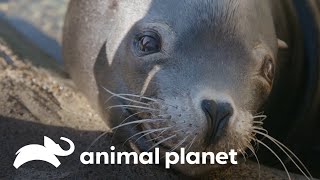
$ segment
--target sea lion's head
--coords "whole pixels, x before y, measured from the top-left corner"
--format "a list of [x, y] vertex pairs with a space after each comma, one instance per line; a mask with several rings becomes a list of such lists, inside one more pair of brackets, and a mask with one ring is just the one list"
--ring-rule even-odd
[[[199, 1], [187, 0], [144, 0], [135, 1], [129, 1], [96, 2], [95, 8], [91, 7], [86, 21], [78, 19], [78, 23], [82, 21], [87, 24], [78, 31], [84, 31], [86, 43], [83, 39], [83, 49], [77, 51], [84, 55], [91, 50], [96, 52], [97, 43], [93, 39], [101, 38], [98, 54], [92, 56], [96, 61], [94, 67], [94, 76], [99, 94], [99, 106], [108, 124], [114, 128], [114, 132], [125, 140], [129, 141], [141, 151], [146, 151], [158, 146], [163, 151], [178, 151], [183, 147], [190, 151], [222, 152], [234, 149], [240, 153], [251, 147], [250, 143], [255, 134], [253, 130], [261, 125], [258, 113], [260, 109], [266, 101], [272, 89], [277, 63], [277, 52], [279, 47], [285, 47], [284, 43], [277, 39], [270, 6], [268, 1], [256, 1], [252, 0], [242, 1], [233, 0], [219, 1], [203, 0]], [[196, 174], [204, 171], [202, 166], [177, 165], [176, 168], [182, 170], [188, 174]], [[82, 86], [88, 86], [83, 81]]]

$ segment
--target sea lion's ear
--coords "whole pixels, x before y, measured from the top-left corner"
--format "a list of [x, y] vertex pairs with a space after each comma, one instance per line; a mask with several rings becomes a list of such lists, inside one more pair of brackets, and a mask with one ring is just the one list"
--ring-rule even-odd
[[278, 42], [277, 41], [278, 44], [278, 48], [281, 49], [287, 49], [288, 47], [287, 43], [279, 39], [277, 40]]

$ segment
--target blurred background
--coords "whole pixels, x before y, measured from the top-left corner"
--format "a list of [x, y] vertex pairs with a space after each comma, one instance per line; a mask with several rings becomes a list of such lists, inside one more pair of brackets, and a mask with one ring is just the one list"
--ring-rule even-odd
[[[51, 1], [47, 0], [0, 0], [0, 17], [1, 23], [7, 22], [11, 25], [28, 40], [38, 47], [50, 56], [62, 64], [62, 58], [60, 45], [62, 37], [62, 31], [64, 16], [67, 9], [67, 5], [70, 0], [55, 0]], [[3, 24], [0, 24], [0, 28], [4, 26]]]

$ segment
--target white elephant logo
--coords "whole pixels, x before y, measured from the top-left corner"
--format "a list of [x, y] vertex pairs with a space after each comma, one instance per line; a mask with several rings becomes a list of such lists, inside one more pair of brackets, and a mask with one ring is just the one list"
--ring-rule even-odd
[[68, 156], [72, 154], [74, 152], [75, 148], [74, 143], [70, 140], [68, 138], [62, 137], [60, 139], [67, 142], [70, 146], [69, 150], [63, 150], [60, 146], [60, 145], [55, 143], [53, 140], [48, 137], [44, 136], [44, 146], [36, 144], [33, 144], [27, 145], [19, 149], [16, 153], [16, 158], [13, 164], [13, 166], [17, 169], [22, 165], [26, 163], [31, 161], [38, 160], [47, 162], [51, 164], [57, 168], [61, 164], [57, 157], [55, 156]]

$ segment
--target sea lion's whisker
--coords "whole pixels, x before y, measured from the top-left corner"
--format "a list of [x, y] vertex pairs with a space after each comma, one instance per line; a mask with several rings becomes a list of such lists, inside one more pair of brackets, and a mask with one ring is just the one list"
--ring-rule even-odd
[[253, 116], [253, 119], [262, 118], [258, 121], [263, 121], [268, 117], [265, 115], [259, 115], [257, 116]]
[[[262, 127], [260, 126], [253, 126], [252, 131], [253, 134], [254, 132], [254, 137], [257, 133], [256, 134], [255, 130], [260, 130], [260, 131], [265, 133], [268, 134], [268, 131]], [[263, 136], [261, 136], [263, 137], [259, 140], [262, 141], [267, 137]]]
[[119, 94], [117, 95], [124, 96], [134, 97], [147, 100], [155, 102], [158, 102], [158, 100], [156, 100], [156, 99], [144, 96], [132, 94]]
[[[135, 127], [139, 126], [139, 124], [136, 125], [131, 128], [131, 130], [137, 128]], [[151, 113], [151, 111], [144, 111], [141, 113]], [[163, 117], [159, 117], [162, 115], [157, 116], [160, 118], [161, 118]], [[165, 119], [164, 117], [163, 119]]]
[[187, 137], [186, 137], [182, 140], [174, 147], [169, 151], [172, 152], [175, 150], [185, 142], [190, 136], [189, 134]]
[[245, 156], [243, 149], [242, 151], [242, 147], [240, 147], [240, 151], [239, 151], [241, 154], [244, 160], [245, 163], [247, 159], [246, 154]]
[[241, 143], [240, 144], [239, 146], [241, 151], [239, 152], [243, 152], [245, 160], [246, 163], [246, 159], [247, 160], [249, 156], [247, 152], [246, 153], [245, 149], [250, 147], [251, 146], [250, 142], [247, 142], [248, 145], [245, 145]]
[[98, 136], [98, 137], [93, 140], [91, 144], [90, 144], [86, 150], [87, 151], [89, 151], [92, 146], [93, 148], [93, 145], [97, 142], [99, 142], [97, 141], [101, 139], [101, 138], [109, 133], [111, 133], [107, 131], [105, 132], [104, 132]]
[[125, 121], [131, 118], [132, 117], [133, 117], [139, 114], [146, 113], [151, 113], [148, 111], [143, 111], [139, 112], [132, 114], [124, 119], [119, 125], [121, 124]]
[[166, 138], [158, 142], [146, 151], [149, 151], [156, 147], [162, 143], [171, 139], [175, 137], [176, 137], [176, 135], [172, 135], [172, 136]]
[[[308, 179], [310, 179], [300, 167], [293, 159], [288, 153], [289, 152], [295, 159], [296, 157], [296, 159], [304, 169], [311, 178], [312, 178], [312, 176], [311, 174], [306, 167], [296, 155], [288, 148], [279, 141], [269, 135], [259, 131], [253, 130], [255, 133], [265, 136], [267, 138], [281, 149], [287, 156], [295, 165], [304, 176]], [[288, 152], [287, 152], [282, 148], [285, 148]]]
[[252, 117], [257, 118], [266, 118], [268, 116], [266, 115], [261, 114], [259, 115], [255, 115]]
[[112, 128], [111, 131], [112, 129], [112, 131], [121, 127], [122, 127], [133, 124], [143, 123], [154, 122], [161, 121], [165, 121], [168, 119], [141, 119], [143, 120], [138, 120], [125, 123]]
[[[151, 140], [153, 140], [158, 138], [165, 132], [167, 131], [165, 130], [163, 130], [163, 131], [159, 133], [159, 135], [155, 138]], [[149, 141], [150, 141], [150, 140], [149, 139]]]
[[[130, 116], [127, 117], [122, 121], [121, 122], [119, 125], [123, 124], [123, 123], [129, 119], [134, 116], [142, 113], [146, 113], [148, 111], [141, 111], [143, 112], [138, 112], [130, 115]], [[112, 141], [114, 134], [116, 134], [117, 130], [116, 128], [115, 133], [114, 131], [111, 139]]]
[[268, 137], [270, 138], [276, 142], [281, 146], [287, 150], [293, 157], [294, 155], [294, 159], [295, 157], [296, 159], [307, 172], [311, 178], [313, 178], [310, 172], [309, 171], [299, 158], [287, 147], [282, 143], [276, 139], [270, 136]]
[[160, 132], [158, 136], [152, 139], [146, 141], [146, 142], [150, 142], [155, 140], [163, 136], [160, 136], [167, 130], [162, 130], [164, 131]]
[[261, 141], [257, 139], [252, 139], [258, 142], [260, 144], [267, 148], [280, 162], [284, 168], [285, 171], [287, 175], [289, 180], [291, 180], [290, 174], [289, 173], [284, 163], [280, 157], [267, 145]]
[[[195, 136], [192, 140], [186, 147], [189, 147], [186, 149], [186, 153], [187, 153], [193, 144], [195, 140], [197, 137], [197, 135], [195, 135]], [[196, 129], [195, 127], [191, 134], [193, 134], [193, 133]]]
[[[139, 112], [132, 114], [124, 119], [119, 125], [123, 124], [125, 121], [138, 114], [145, 113], [147, 113], [147, 111], [141, 111], [143, 112]], [[115, 132], [114, 131], [111, 139], [112, 142], [114, 135], [115, 133], [116, 135], [117, 128]], [[137, 125], [139, 125], [138, 123]]]
[[260, 112], [255, 114], [255, 116], [262, 115], [264, 114], [264, 111], [262, 111]]
[[[259, 130], [267, 134], [268, 134], [268, 131], [266, 129], [259, 127], [255, 127], [252, 129], [257, 130]], [[253, 131], [253, 132], [257, 133], [254, 131]]]
[[[145, 141], [148, 142], [149, 142], [157, 139], [163, 136], [160, 136], [167, 130], [163, 130], [158, 136], [152, 139]], [[186, 129], [188, 129], [188, 127], [184, 128], [182, 128], [178, 130], [177, 130], [173, 133], [176, 134], [178, 132], [182, 131]]]
[[189, 150], [193, 144], [197, 136], [195, 136], [192, 140], [186, 147], [189, 147], [186, 149], [186, 153], [190, 152], [189, 151]]
[[132, 105], [113, 105], [115, 106], [110, 106], [105, 109], [108, 110], [114, 108], [130, 108], [139, 109], [143, 109], [153, 111], [160, 111], [157, 109], [155, 109], [147, 107]]
[[[254, 141], [252, 142], [254, 142], [254, 146], [253, 147], [257, 150], [255, 151], [259, 151], [260, 146], [258, 142]], [[262, 138], [262, 140], [263, 140], [263, 139]]]
[[[160, 103], [159, 100], [163, 101], [160, 99], [158, 100], [153, 98], [147, 97], [142, 95], [130, 94], [119, 93], [119, 94], [113, 92], [102, 86], [102, 88], [110, 94], [112, 95], [112, 96], [108, 98], [105, 102], [105, 104], [109, 101], [110, 101], [111, 98], [115, 97], [115, 96], [128, 101], [137, 103], [150, 106], [150, 104], [141, 102], [141, 99], [143, 99], [151, 101], [155, 103]], [[124, 96], [132, 97], [140, 99], [140, 101], [125, 97]], [[164, 104], [170, 106], [175, 107], [177, 106], [171, 105], [167, 103], [161, 102]]]
[[[110, 132], [107, 131], [102, 133], [98, 136], [98, 137], [93, 140], [91, 144], [87, 147], [86, 152], [90, 151], [90, 150], [97, 141], [98, 143], [98, 140], [102, 138], [104, 136]], [[77, 170], [76, 168], [77, 172], [80, 168], [80, 167], [82, 164], [80, 161], [77, 166]]]
[[260, 121], [252, 121], [254, 125], [255, 124], [263, 125], [264, 123]]
[[[142, 135], [138, 138], [136, 139], [134, 143], [135, 143], [142, 138], [146, 136], [155, 132], [158, 132], [156, 131], [151, 131], [147, 133], [143, 133], [144, 134]], [[139, 134], [143, 134], [141, 133], [139, 133]], [[163, 129], [162, 131], [164, 131]]]
[[[146, 141], [144, 142], [149, 142], [159, 139], [160, 137], [164, 137], [163, 136], [159, 136], [154, 138], [153, 138]], [[162, 132], [164, 132], [163, 130]]]
[[130, 94], [117, 94], [120, 96], [127, 96], [132, 97], [139, 98], [141, 102], [141, 99], [143, 99], [151, 101], [155, 103], [162, 104], [173, 107], [177, 107], [176, 105], [172, 105], [165, 102], [163, 101], [165, 100], [160, 99], [156, 99], [148, 97], [138, 95]]
[[[144, 133], [148, 134], [155, 133], [153, 132], [161, 131], [165, 129], [172, 128], [170, 127], [165, 127], [167, 128], [152, 129], [150, 129], [138, 132], [139, 133], [136, 133], [130, 137], [125, 140], [123, 144], [124, 144], [129, 140], [134, 137], [141, 134], [145, 134], [143, 136], [146, 134]], [[141, 137], [142, 136], [138, 137], [141, 138]], [[137, 141], [138, 140], [134, 141], [137, 142]]]
[[124, 100], [135, 103], [143, 105], [150, 106], [150, 104], [139, 101], [134, 100], [129, 98], [123, 97], [117, 94], [115, 94], [111, 96], [103, 103], [106, 104], [114, 97], [117, 97]]
[[134, 97], [140, 98], [152, 101], [157, 102], [157, 100], [152, 98], [146, 97], [141, 95], [129, 94], [119, 93], [115, 93], [106, 88], [102, 86], [101, 86], [105, 91], [112, 95], [116, 95], [121, 97], [125, 96]]
[[252, 153], [257, 161], [258, 165], [259, 175], [259, 180], [261, 179], [261, 167], [260, 162], [257, 155], [256, 154], [253, 147], [251, 145], [247, 147]]
[[147, 113], [147, 111], [142, 111], [144, 112], [139, 112], [132, 114], [124, 119], [119, 125], [123, 124], [126, 120], [130, 119], [130, 118], [142, 113]]
[[[135, 140], [136, 143], [139, 139], [140, 139], [152, 133], [156, 132], [158, 131], [152, 131], [147, 133], [146, 133]], [[171, 126], [169, 127], [158, 129], [159, 131], [162, 130], [162, 132], [163, 132], [176, 126]]]
[[[174, 151], [186, 141], [186, 140], [191, 136], [189, 135], [182, 140], [175, 146], [169, 150], [169, 152], [173, 152]], [[166, 156], [165, 155], [160, 158], [161, 159], [162, 159]]]
[[139, 114], [147, 113], [151, 113], [151, 111], [139, 111], [141, 112], [137, 112], [132, 114], [125, 119], [126, 120], [130, 118]]

